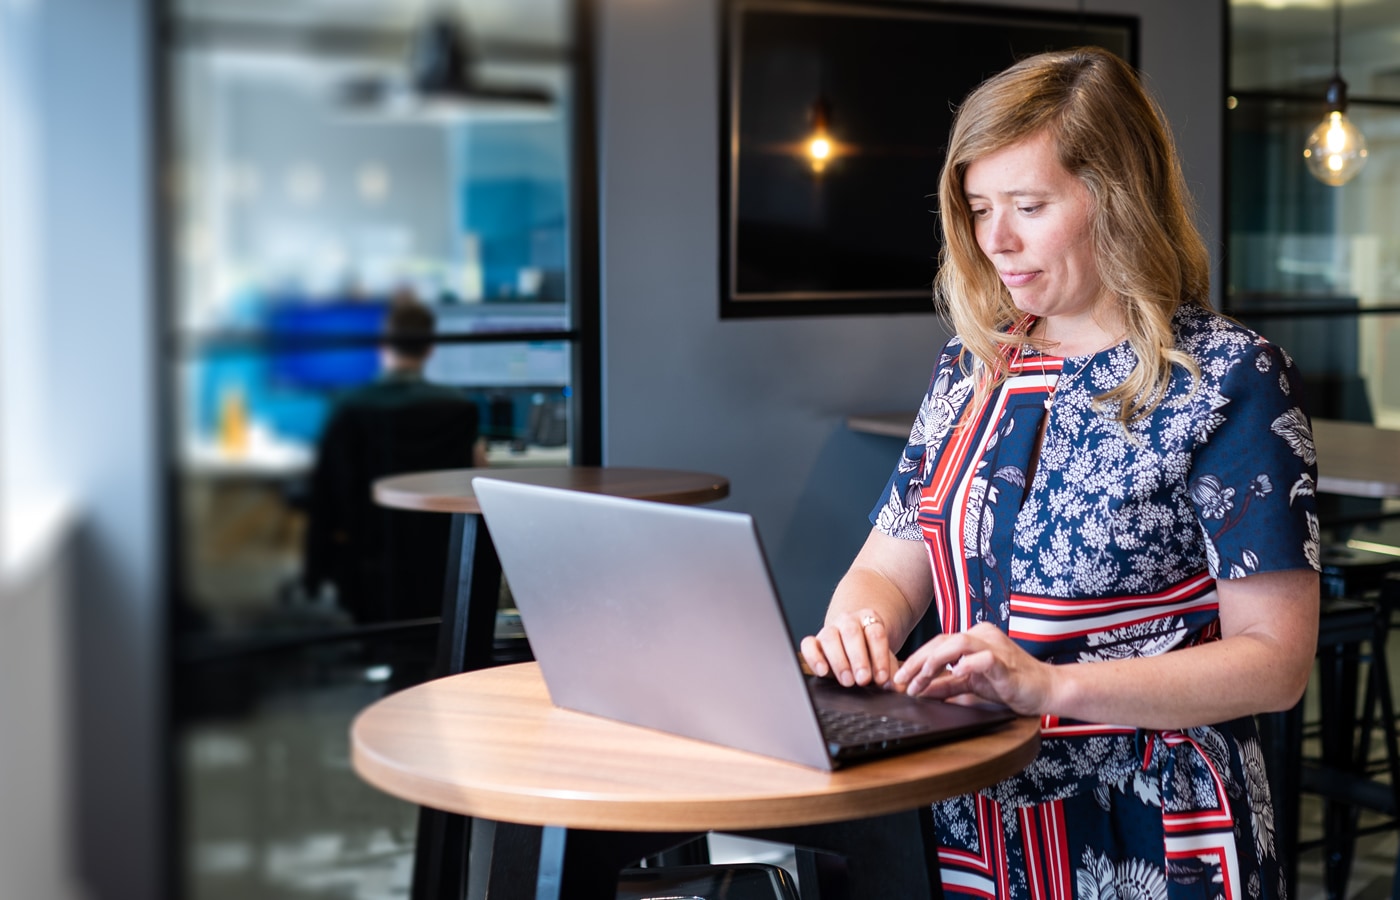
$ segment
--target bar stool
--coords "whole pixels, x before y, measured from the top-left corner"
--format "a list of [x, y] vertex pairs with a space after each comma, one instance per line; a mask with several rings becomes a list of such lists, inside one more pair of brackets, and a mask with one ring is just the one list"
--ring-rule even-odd
[[[1354, 754], [1357, 666], [1361, 647], [1373, 641], [1378, 632], [1378, 611], [1374, 605], [1351, 600], [1324, 599], [1319, 621], [1317, 686], [1320, 693], [1322, 752], [1318, 759], [1303, 759], [1303, 700], [1290, 710], [1257, 716], [1273, 796], [1278, 854], [1288, 884], [1296, 884], [1299, 851], [1323, 846], [1327, 896], [1341, 900], [1349, 875], [1356, 837], [1352, 811], [1371, 803], [1357, 803], [1351, 793], [1366, 777], [1357, 767]], [[1324, 797], [1323, 839], [1305, 842], [1299, 840], [1300, 798], [1304, 790]]]
[[[1297, 851], [1321, 845], [1324, 853], [1325, 881], [1328, 897], [1342, 899], [1350, 876], [1357, 836], [1397, 827], [1396, 817], [1400, 812], [1400, 751], [1385, 648], [1389, 630], [1390, 604], [1378, 596], [1389, 574], [1400, 568], [1400, 558], [1335, 545], [1322, 551], [1322, 592], [1317, 655], [1320, 720], [1305, 730], [1302, 702], [1289, 712], [1259, 717], [1274, 790], [1279, 850], [1290, 883], [1296, 883]], [[1304, 843], [1298, 840], [1299, 800], [1302, 790], [1324, 798], [1322, 839]], [[1381, 812], [1389, 821], [1363, 829], [1358, 828], [1362, 809]], [[1305, 758], [1301, 751], [1306, 730], [1320, 738], [1320, 754]], [[1384, 755], [1377, 768], [1371, 764], [1371, 748], [1376, 729], [1380, 729]], [[1389, 784], [1370, 777], [1378, 771], [1389, 775]], [[1400, 862], [1394, 889], [1400, 899]]]

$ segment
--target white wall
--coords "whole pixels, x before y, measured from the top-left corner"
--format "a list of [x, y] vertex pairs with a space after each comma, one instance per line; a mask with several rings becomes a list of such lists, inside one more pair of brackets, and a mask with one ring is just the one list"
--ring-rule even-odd
[[[915, 410], [946, 332], [933, 315], [718, 320], [718, 0], [664, 3], [604, 0], [601, 13], [600, 83], [605, 459], [608, 464], [677, 467], [715, 472], [731, 478], [731, 497], [723, 505], [755, 514], [796, 634], [818, 626], [830, 591], [869, 530], [867, 519], [899, 451], [898, 440], [851, 434], [843, 418], [854, 411]], [[1096, 0], [1087, 11], [1141, 15], [1141, 65], [1174, 127], [1208, 238], [1214, 247], [1221, 206], [1222, 15], [1219, 0]], [[1027, 2], [1021, 5], [1074, 11], [1077, 2]]]
[[[151, 3], [136, 0], [17, 0], [39, 13], [44, 176], [39, 186], [43, 215], [37, 262], [43, 290], [34, 300], [45, 324], [46, 359], [42, 373], [24, 389], [37, 391], [45, 419], [43, 456], [71, 492], [79, 516], [68, 566], [54, 565], [63, 580], [48, 590], [71, 597], [65, 621], [71, 623], [51, 665], [25, 665], [26, 679], [64, 667], [66, 696], [70, 745], [59, 758], [72, 767], [74, 851], [81, 878], [94, 899], [160, 898], [165, 877], [165, 640], [160, 543], [157, 347], [151, 213], [156, 200], [151, 159], [156, 139], [150, 85]], [[37, 631], [33, 653], [54, 643]]]
[[66, 560], [65, 479], [48, 454], [52, 430], [48, 391], [51, 322], [45, 304], [44, 163], [41, 38], [42, 17], [36, 3], [0, 3], [0, 715], [7, 723], [0, 735], [0, 897], [45, 900], [74, 896], [70, 833], [71, 817], [69, 784], [71, 713], [66, 645], [70, 594]]

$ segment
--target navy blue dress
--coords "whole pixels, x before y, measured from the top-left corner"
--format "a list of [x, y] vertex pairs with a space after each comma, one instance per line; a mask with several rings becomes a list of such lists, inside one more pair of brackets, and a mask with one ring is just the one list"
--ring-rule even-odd
[[[1256, 334], [1206, 310], [1188, 305], [1175, 315], [1176, 346], [1200, 366], [1198, 383], [1179, 365], [1157, 409], [1126, 428], [1093, 399], [1125, 380], [1137, 359], [1127, 342], [1089, 356], [1061, 358], [1007, 350], [1008, 377], [980, 408], [971, 404], [975, 376], [963, 371], [959, 339], [945, 345], [903, 454], [870, 520], [884, 534], [927, 544], [935, 588], [934, 606], [944, 631], [955, 632], [984, 621], [995, 623], [1036, 658], [1062, 664], [1154, 655], [1220, 638], [1216, 580], [1318, 566], [1315, 451], [1309, 421], [1299, 405], [1299, 376], [1285, 353]], [[1272, 809], [1259, 740], [1252, 717], [1179, 731], [1158, 731], [1045, 716], [1040, 755], [1023, 773], [985, 790], [934, 805], [945, 894], [950, 896], [1074, 898], [1287, 898], [1275, 847]], [[1037, 432], [1044, 416], [1050, 418], [1033, 468]]]

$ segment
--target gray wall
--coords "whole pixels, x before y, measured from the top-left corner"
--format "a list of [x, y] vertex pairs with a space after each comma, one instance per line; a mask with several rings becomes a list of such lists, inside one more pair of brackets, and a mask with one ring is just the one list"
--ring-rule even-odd
[[0, 573], [0, 709], [7, 723], [0, 749], [0, 898], [51, 900], [80, 896], [75, 885], [70, 835], [72, 790], [68, 777], [72, 744], [69, 699], [70, 671], [66, 664], [70, 598], [66, 546], [53, 548], [22, 571]]
[[[867, 515], [894, 463], [898, 440], [849, 433], [843, 416], [856, 411], [915, 410], [946, 331], [933, 315], [867, 316], [720, 321], [718, 317], [718, 0], [666, 3], [607, 0], [602, 5], [600, 61], [605, 452], [608, 464], [682, 467], [729, 476], [733, 491], [722, 505], [755, 515], [796, 635], [818, 627], [830, 591], [868, 532]], [[1221, 203], [1222, 14], [1219, 0], [1099, 0], [1088, 11], [1141, 15], [1141, 63], [1177, 134], [1208, 239], [1214, 247]], [[1026, 2], [1021, 5], [1074, 11], [1078, 3]]]

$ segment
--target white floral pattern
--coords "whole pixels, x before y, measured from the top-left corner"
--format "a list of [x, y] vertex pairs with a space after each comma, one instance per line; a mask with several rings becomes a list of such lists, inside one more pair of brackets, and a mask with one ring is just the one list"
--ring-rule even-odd
[[1130, 859], [1115, 863], [1105, 855], [1096, 855], [1086, 850], [1082, 860], [1083, 866], [1076, 871], [1076, 900], [1167, 900], [1167, 887], [1164, 869], [1144, 859]]

